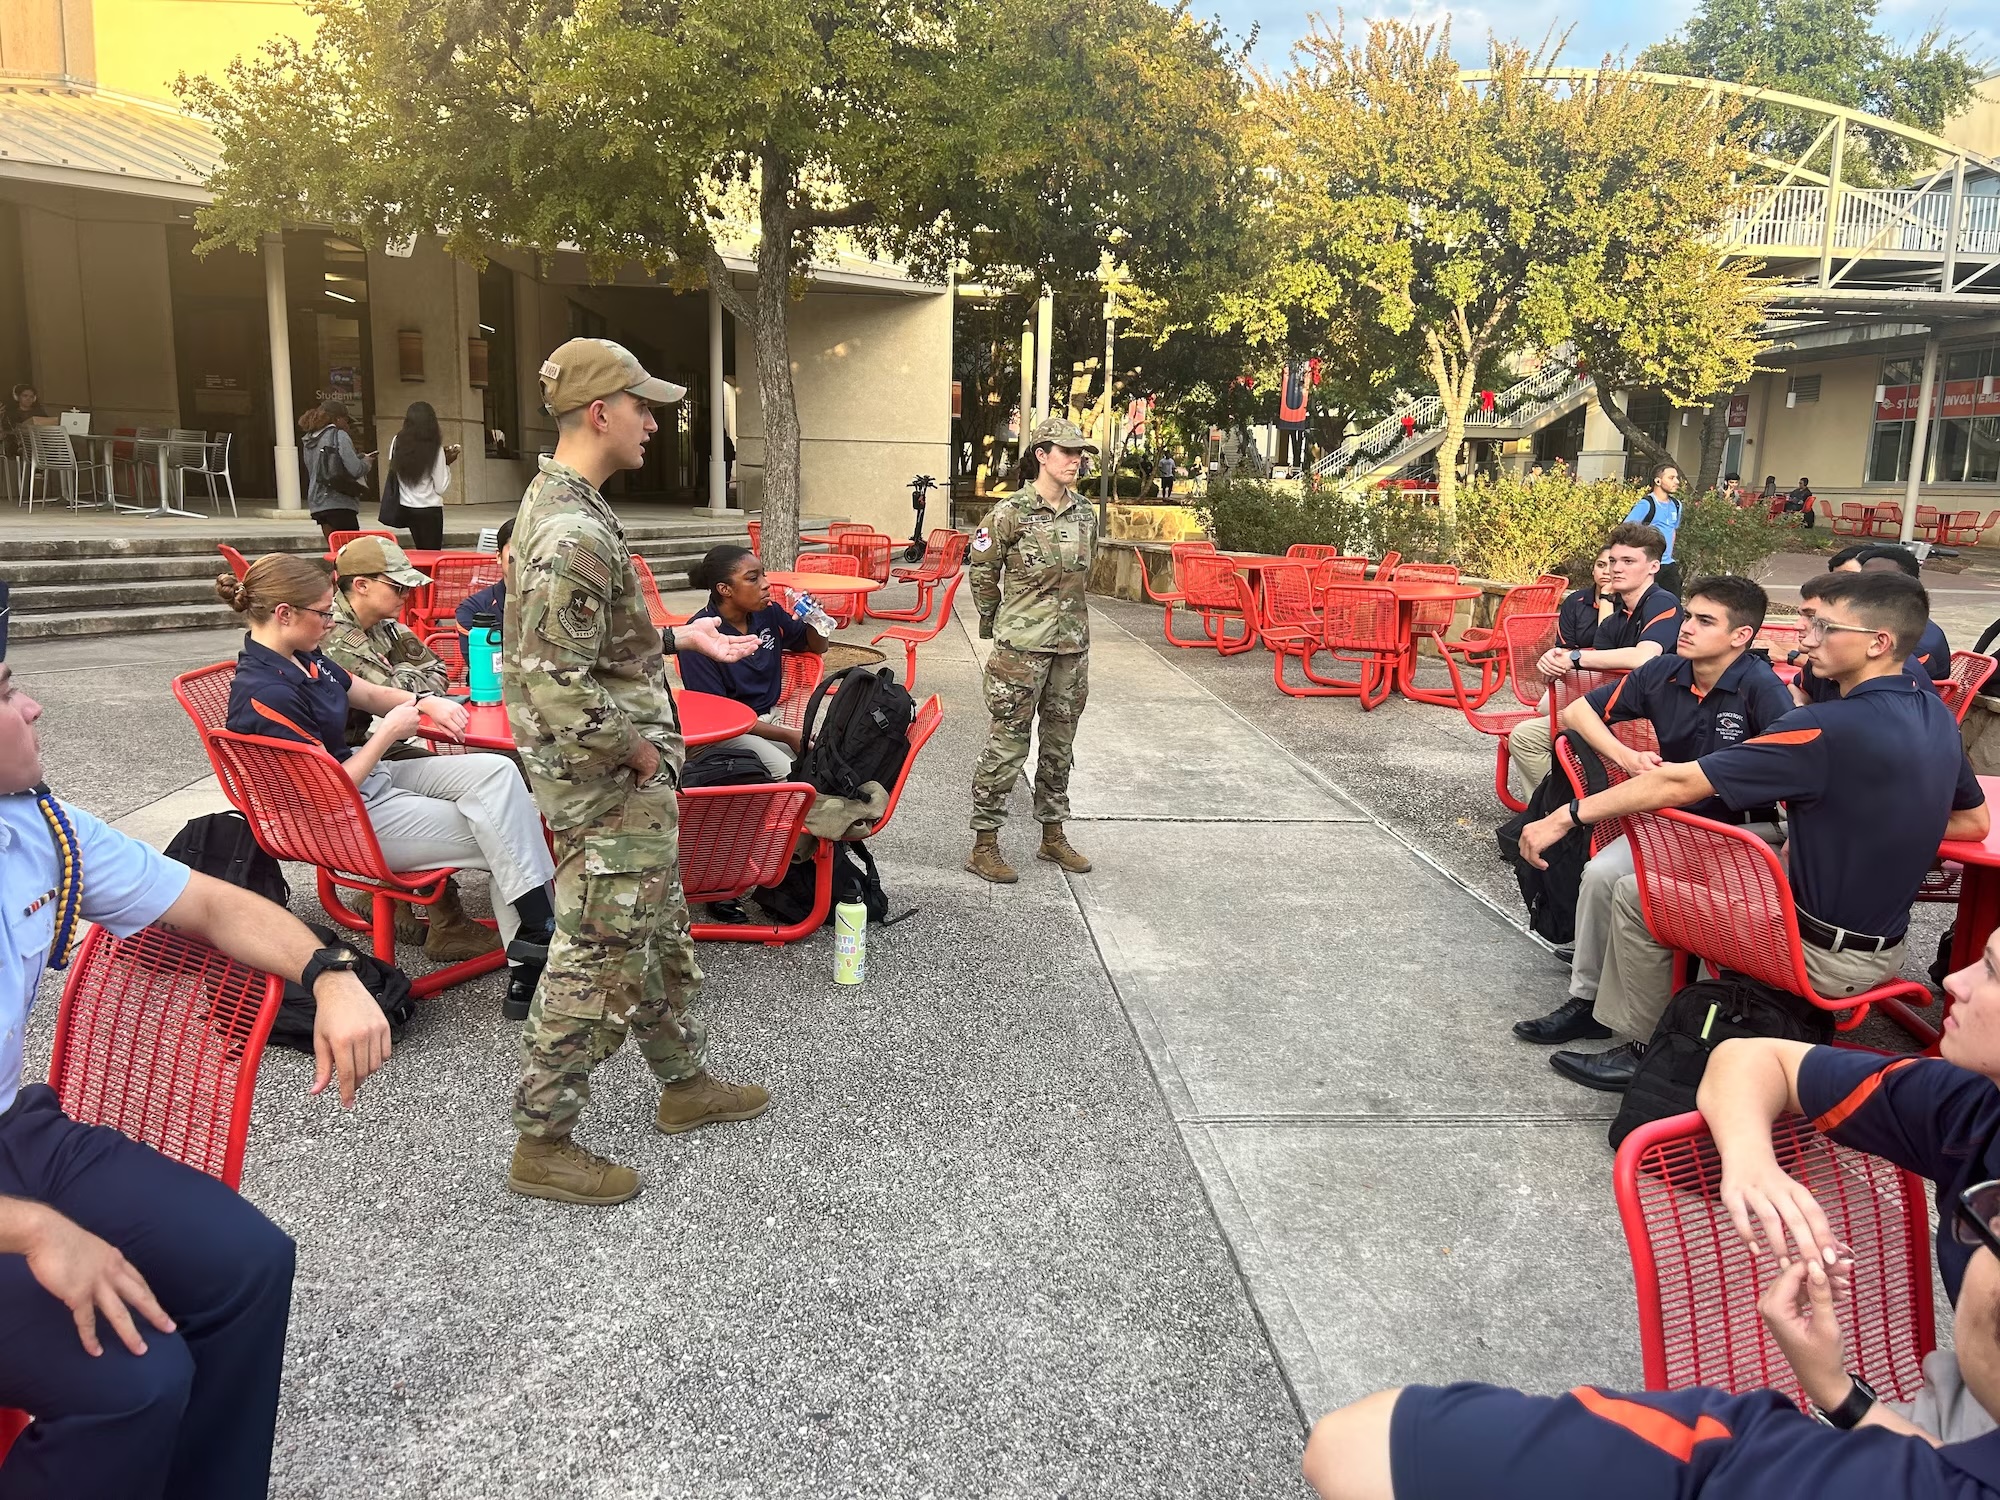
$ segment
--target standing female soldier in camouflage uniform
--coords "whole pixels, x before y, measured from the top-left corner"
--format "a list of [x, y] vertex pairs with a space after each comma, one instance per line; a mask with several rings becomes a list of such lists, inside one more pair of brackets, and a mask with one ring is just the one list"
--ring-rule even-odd
[[1064, 837], [1075, 730], [1087, 699], [1088, 651], [1087, 582], [1094, 552], [1095, 516], [1088, 503], [1072, 489], [1085, 454], [1098, 452], [1079, 427], [1063, 418], [1050, 417], [1035, 426], [1023, 447], [1023, 488], [997, 505], [977, 532], [967, 554], [972, 594], [980, 619], [979, 636], [996, 641], [985, 671], [984, 692], [992, 722], [989, 740], [972, 776], [974, 848], [965, 868], [993, 883], [1012, 883], [1018, 878], [1001, 855], [996, 833], [1006, 817], [1006, 802], [1026, 759], [1037, 717], [1040, 754], [1034, 781], [1034, 813], [1044, 832], [1037, 856], [1080, 875], [1092, 866]]

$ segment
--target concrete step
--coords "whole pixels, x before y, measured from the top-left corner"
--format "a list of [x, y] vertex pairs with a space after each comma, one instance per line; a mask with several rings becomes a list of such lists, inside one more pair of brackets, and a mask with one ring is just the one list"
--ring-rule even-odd
[[225, 627], [237, 622], [238, 617], [218, 602], [206, 606], [186, 605], [126, 610], [77, 610], [16, 616], [10, 622], [10, 639], [15, 641], [64, 637], [116, 634], [145, 630], [177, 630]]
[[213, 573], [196, 578], [122, 582], [112, 586], [97, 582], [52, 585], [14, 586], [11, 598], [16, 622], [30, 614], [125, 611], [207, 603], [221, 605], [213, 590]]

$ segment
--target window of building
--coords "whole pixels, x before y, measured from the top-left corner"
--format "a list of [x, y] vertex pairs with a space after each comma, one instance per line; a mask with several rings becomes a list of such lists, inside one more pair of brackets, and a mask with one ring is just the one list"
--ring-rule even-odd
[[[1940, 361], [1924, 483], [2000, 483], [2000, 344], [1948, 350]], [[1921, 359], [1905, 357], [1884, 361], [1867, 473], [1869, 483], [1902, 483], [1908, 480], [1921, 382]]]

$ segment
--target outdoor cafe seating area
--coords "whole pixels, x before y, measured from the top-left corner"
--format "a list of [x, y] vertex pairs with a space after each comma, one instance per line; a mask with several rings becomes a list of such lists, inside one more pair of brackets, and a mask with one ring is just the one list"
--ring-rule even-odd
[[54, 425], [24, 424], [17, 428], [0, 474], [0, 487], [30, 513], [37, 505], [61, 505], [73, 510], [98, 509], [163, 516], [197, 517], [199, 513], [187, 509], [191, 497], [205, 499], [211, 512], [218, 515], [225, 500], [233, 516], [238, 514], [231, 466], [232, 434], [179, 428], [118, 427], [108, 431], [93, 430], [90, 413], [67, 410]]

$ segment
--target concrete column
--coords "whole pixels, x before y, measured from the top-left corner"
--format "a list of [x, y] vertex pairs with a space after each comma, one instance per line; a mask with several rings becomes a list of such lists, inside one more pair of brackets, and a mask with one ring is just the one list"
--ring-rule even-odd
[[1037, 306], [1034, 421], [1038, 422], [1049, 415], [1051, 408], [1051, 370], [1053, 335], [1053, 294], [1044, 290]]
[[711, 512], [722, 513], [728, 510], [725, 451], [724, 446], [727, 420], [723, 349], [723, 307], [718, 293], [712, 286], [707, 293], [710, 427], [710, 464], [708, 508]]
[[1035, 339], [1033, 319], [1023, 319], [1020, 366], [1021, 382], [1018, 424], [1017, 460], [1029, 429], [1034, 423], [1034, 389]]
[[303, 510], [290, 365], [289, 328], [283, 243], [280, 235], [272, 234], [264, 236], [263, 249], [272, 388], [272, 403], [275, 437], [276, 481], [279, 509], [287, 511]]
[[1932, 419], [1941, 341], [1937, 330], [1934, 326], [1927, 334], [1921, 374], [1917, 413], [1903, 507], [1900, 540], [1906, 546], [1913, 540], [1917, 511], [1928, 453], [1928, 440]]
[[[1626, 446], [1624, 436], [1602, 410], [1599, 401], [1593, 400], [1585, 407], [1586, 417], [1582, 444], [1577, 463], [1577, 478], [1581, 481], [1623, 478]], [[1619, 392], [1612, 397], [1624, 409], [1625, 393]]]

